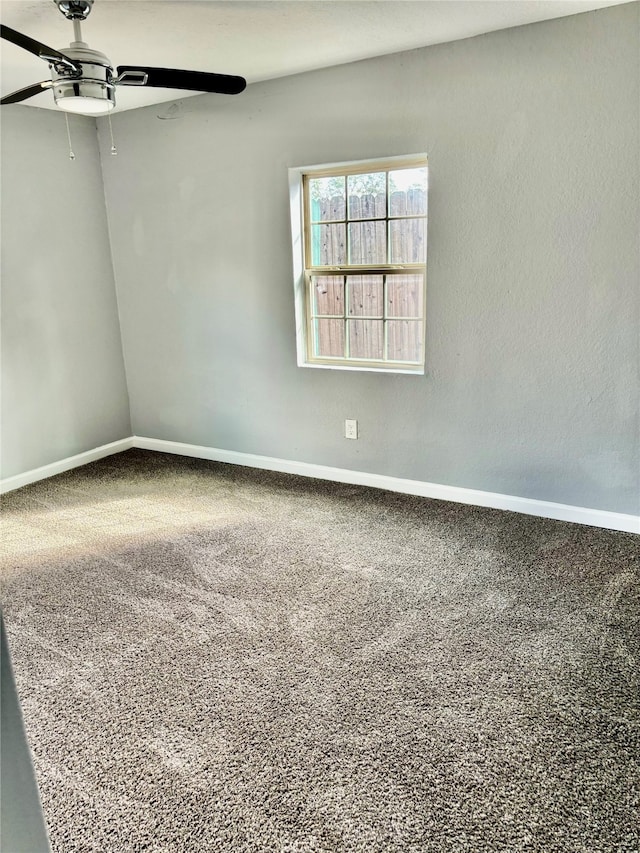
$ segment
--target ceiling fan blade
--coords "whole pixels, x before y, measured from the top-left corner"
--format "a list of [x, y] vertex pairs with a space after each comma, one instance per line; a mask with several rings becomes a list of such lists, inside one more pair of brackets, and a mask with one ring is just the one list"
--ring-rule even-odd
[[225, 94], [238, 94], [246, 88], [246, 80], [242, 77], [222, 74], [154, 67], [132, 66], [118, 66], [116, 82], [120, 85], [134, 85], [156, 87]]
[[47, 80], [18, 90], [0, 99], [0, 105], [16, 103], [23, 101], [38, 94], [42, 91], [52, 87], [53, 85], [52, 81]]
[[79, 71], [79, 65], [68, 57], [56, 50], [4, 25], [0, 25], [0, 38], [4, 39], [32, 53], [40, 58], [53, 63], [63, 65], [74, 71]]

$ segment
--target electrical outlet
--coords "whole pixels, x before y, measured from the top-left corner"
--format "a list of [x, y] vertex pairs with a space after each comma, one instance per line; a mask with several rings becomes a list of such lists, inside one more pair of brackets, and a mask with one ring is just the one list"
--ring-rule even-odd
[[350, 439], [358, 439], [358, 424], [357, 420], [353, 419], [345, 419], [345, 438]]

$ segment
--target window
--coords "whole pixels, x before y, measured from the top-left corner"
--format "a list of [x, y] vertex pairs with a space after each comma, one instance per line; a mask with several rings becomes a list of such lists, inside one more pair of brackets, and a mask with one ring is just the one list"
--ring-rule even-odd
[[298, 335], [298, 363], [307, 366], [422, 373], [424, 369], [427, 209], [427, 161], [425, 155], [411, 157], [290, 170]]

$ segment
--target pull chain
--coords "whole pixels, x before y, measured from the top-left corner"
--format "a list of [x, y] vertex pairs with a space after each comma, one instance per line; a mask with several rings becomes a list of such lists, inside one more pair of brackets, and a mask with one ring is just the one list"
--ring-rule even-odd
[[116, 156], [118, 152], [115, 145], [112, 125], [111, 120], [111, 115], [109, 112], [108, 116], [108, 120], [111, 139], [111, 147], [110, 152], [112, 156]]
[[68, 115], [65, 111], [65, 118], [67, 133], [69, 148], [69, 159], [73, 162], [75, 159], [75, 155], [72, 149], [70, 130], [68, 116]]

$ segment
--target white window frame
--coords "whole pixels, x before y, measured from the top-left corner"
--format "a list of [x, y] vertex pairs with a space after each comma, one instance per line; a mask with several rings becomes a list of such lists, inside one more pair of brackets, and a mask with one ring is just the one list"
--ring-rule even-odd
[[[428, 166], [426, 153], [359, 161], [349, 161], [289, 168], [290, 208], [292, 236], [297, 355], [297, 363], [300, 367], [425, 375], [426, 291], [427, 263], [417, 264], [346, 265], [342, 267], [315, 267], [307, 263], [308, 239], [305, 229], [305, 205], [304, 182], [305, 176], [316, 177], [337, 174], [352, 174], [391, 170], [402, 167], [412, 168]], [[310, 271], [321, 274], [324, 269], [333, 273], [344, 270], [346, 274], [379, 274], [383, 275], [418, 272], [423, 275], [422, 354], [422, 362], [377, 361], [313, 356], [311, 352], [312, 334], [310, 326], [309, 288], [308, 284]]]

